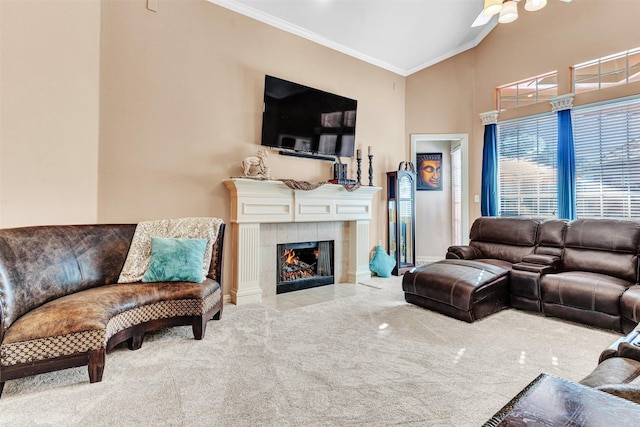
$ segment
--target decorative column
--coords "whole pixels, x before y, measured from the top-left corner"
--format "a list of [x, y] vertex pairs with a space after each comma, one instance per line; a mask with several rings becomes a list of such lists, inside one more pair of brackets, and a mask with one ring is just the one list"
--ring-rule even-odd
[[551, 98], [550, 102], [552, 106], [552, 111], [557, 112], [562, 110], [571, 109], [573, 105], [574, 94], [572, 93], [567, 94]]
[[350, 283], [357, 283], [371, 279], [371, 272], [369, 268], [369, 220], [352, 221], [349, 225], [349, 237], [350, 241], [349, 250], [349, 256], [348, 279]]
[[243, 223], [234, 223], [234, 241], [238, 243], [235, 246], [234, 284], [231, 293], [231, 300], [234, 304], [259, 303], [262, 301], [262, 290], [260, 286], [260, 224], [256, 223], [247, 224]]

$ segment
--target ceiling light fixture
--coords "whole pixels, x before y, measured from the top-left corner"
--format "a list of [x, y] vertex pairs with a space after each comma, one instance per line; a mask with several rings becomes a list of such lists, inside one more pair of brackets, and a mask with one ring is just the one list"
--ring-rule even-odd
[[[484, 7], [472, 25], [472, 27], [478, 27], [487, 24], [493, 15], [500, 14], [498, 21], [501, 23], [509, 23], [515, 21], [518, 17], [517, 3], [524, 0], [484, 0]], [[544, 8], [547, 4], [547, 0], [526, 0], [524, 8], [528, 11], [536, 11]], [[567, 3], [571, 2], [573, 0], [558, 0]]]
[[536, 11], [541, 9], [545, 7], [547, 3], [547, 0], [526, 0], [525, 6], [525, 10], [530, 11]]
[[506, 0], [503, 4], [498, 21], [501, 23], [509, 23], [515, 21], [518, 17], [517, 3], [512, 0]]
[[484, 4], [483, 13], [486, 16], [492, 16], [500, 12], [502, 8], [502, 5], [503, 1], [501, 0], [484, 0]]

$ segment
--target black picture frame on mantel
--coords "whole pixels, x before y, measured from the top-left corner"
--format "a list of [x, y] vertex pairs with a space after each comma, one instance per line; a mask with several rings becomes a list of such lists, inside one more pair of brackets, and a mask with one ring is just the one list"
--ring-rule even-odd
[[416, 173], [417, 177], [416, 184], [416, 190], [423, 191], [442, 191], [442, 178], [441, 173], [443, 153], [416, 153]]

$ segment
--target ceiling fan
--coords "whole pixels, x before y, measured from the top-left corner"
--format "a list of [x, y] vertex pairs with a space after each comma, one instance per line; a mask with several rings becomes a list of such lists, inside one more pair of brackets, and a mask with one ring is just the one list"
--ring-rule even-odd
[[[471, 27], [478, 27], [487, 24], [495, 14], [499, 14], [499, 23], [507, 23], [515, 21], [518, 17], [517, 5], [521, 0], [484, 0], [484, 8], [472, 24]], [[539, 10], [546, 6], [548, 0], [526, 0], [525, 5], [525, 10], [530, 11], [534, 11]], [[567, 3], [573, 0], [559, 0]]]

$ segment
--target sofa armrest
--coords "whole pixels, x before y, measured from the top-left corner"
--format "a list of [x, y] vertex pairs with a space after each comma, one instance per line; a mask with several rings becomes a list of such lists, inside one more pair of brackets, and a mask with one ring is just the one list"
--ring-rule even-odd
[[207, 277], [217, 281], [222, 287], [223, 281], [223, 268], [224, 254], [223, 250], [226, 224], [222, 223], [218, 231], [218, 235], [216, 240], [213, 245], [212, 256], [210, 268]]
[[470, 246], [450, 246], [447, 251], [446, 258], [449, 259], [474, 259], [482, 257], [482, 252], [478, 249], [474, 247]]
[[618, 339], [614, 342], [606, 349], [601, 353], [598, 364], [609, 358], [614, 357], [623, 357], [635, 360], [640, 362], [640, 331], [636, 329], [625, 336]]
[[541, 254], [530, 254], [523, 257], [522, 262], [532, 264], [537, 264], [545, 266], [551, 266], [555, 269], [558, 265], [560, 261], [560, 257], [555, 255]]
[[638, 336], [629, 342], [624, 342], [620, 343], [618, 347], [617, 356], [635, 360], [640, 362], [640, 336]]
[[627, 336], [619, 338], [611, 344], [611, 345], [601, 352], [598, 363], [602, 363], [605, 360], [609, 358], [618, 356], [618, 351], [620, 344], [625, 343], [633, 339], [638, 336], [638, 332], [634, 330], [634, 331], [630, 332]]

